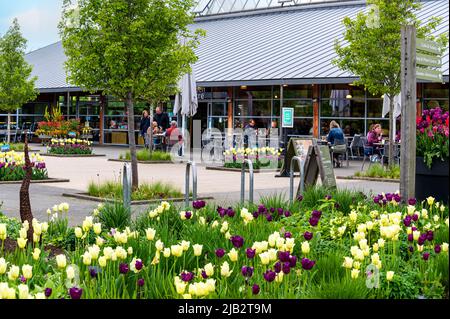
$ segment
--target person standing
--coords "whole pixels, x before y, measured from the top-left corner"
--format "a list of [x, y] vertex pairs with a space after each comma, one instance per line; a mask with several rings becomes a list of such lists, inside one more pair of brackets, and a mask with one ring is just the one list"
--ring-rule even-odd
[[163, 112], [162, 111], [161, 107], [157, 106], [159, 107], [156, 107], [156, 113], [154, 117], [154, 121], [156, 121], [159, 127], [161, 127], [163, 131], [166, 131], [169, 127], [169, 125], [170, 121], [168, 116], [167, 113]]
[[149, 127], [150, 127], [150, 121], [149, 112], [146, 108], [142, 113], [142, 117], [140, 123], [140, 135], [143, 137], [144, 141], [145, 148], [148, 148], [149, 146], [149, 137], [147, 132]]

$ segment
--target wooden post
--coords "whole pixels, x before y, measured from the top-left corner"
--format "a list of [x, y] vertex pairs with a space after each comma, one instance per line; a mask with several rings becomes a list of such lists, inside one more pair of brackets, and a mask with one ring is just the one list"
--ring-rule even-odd
[[313, 113], [313, 136], [316, 138], [320, 138], [319, 135], [320, 122], [319, 119], [319, 88], [320, 88], [318, 84], [314, 85], [313, 86]]
[[401, 128], [401, 162], [400, 193], [404, 202], [411, 198], [415, 197], [416, 144], [416, 53], [416, 30], [414, 26], [403, 26], [401, 32], [401, 97], [402, 105]]

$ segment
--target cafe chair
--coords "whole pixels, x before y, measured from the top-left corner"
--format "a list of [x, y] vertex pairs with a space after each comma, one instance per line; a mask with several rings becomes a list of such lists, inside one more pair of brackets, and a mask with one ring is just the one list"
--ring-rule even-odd
[[361, 171], [363, 171], [366, 159], [370, 160], [369, 161], [369, 168], [373, 162], [377, 162], [380, 161], [380, 157], [374, 153], [374, 149], [373, 146], [371, 146], [367, 145], [367, 137], [361, 137], [361, 145], [363, 146], [364, 152], [364, 156], [362, 164]]
[[[349, 167], [349, 162], [347, 148], [347, 143], [344, 141], [346, 140], [335, 140], [335, 143], [330, 147], [331, 155], [332, 160], [334, 161], [334, 154], [337, 154], [337, 158], [338, 162], [339, 163], [340, 163], [340, 158], [341, 156], [344, 157], [347, 163], [347, 167]], [[337, 165], [339, 166], [336, 167], [340, 167], [340, 164]]]
[[[386, 143], [383, 148], [380, 162], [383, 164], [389, 162], [389, 143]], [[393, 152], [394, 152], [393, 156], [394, 162], [395, 163], [398, 165], [400, 164], [400, 145], [398, 144], [394, 144], [394, 148]]]
[[[348, 147], [348, 151], [350, 154], [351, 159], [359, 158], [360, 156], [359, 145], [360, 147], [361, 135], [359, 134], [355, 134], [352, 139], [350, 144]], [[354, 150], [356, 150], [357, 154], [357, 156], [354, 155]]]

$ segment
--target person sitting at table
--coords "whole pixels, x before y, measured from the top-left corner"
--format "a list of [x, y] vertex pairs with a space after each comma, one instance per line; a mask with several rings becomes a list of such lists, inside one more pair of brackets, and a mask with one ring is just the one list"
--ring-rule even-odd
[[177, 126], [177, 122], [175, 121], [171, 121], [170, 126], [166, 131], [165, 134], [167, 141], [167, 145], [169, 146], [173, 146], [177, 144], [178, 142], [179, 148], [178, 153], [181, 157], [181, 150], [183, 142], [182, 135], [178, 127]]
[[376, 144], [381, 143], [382, 139], [382, 131], [381, 124], [373, 124], [370, 130], [367, 135], [367, 146], [372, 147], [374, 155], [382, 156], [381, 155], [381, 151], [383, 147], [382, 145], [378, 145]]
[[341, 147], [345, 152], [346, 150], [346, 146], [345, 141], [344, 134], [338, 123], [336, 121], [332, 120], [330, 123], [330, 131], [328, 135], [327, 136], [327, 141], [330, 145], [330, 147], [332, 151], [333, 156], [333, 160], [335, 167], [340, 167], [341, 165], [339, 158], [339, 156], [341, 153]]

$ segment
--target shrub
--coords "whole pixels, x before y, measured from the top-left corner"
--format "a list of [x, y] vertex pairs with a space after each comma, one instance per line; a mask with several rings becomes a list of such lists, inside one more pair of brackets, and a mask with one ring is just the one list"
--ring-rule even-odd
[[98, 218], [102, 225], [106, 229], [112, 229], [110, 228], [119, 229], [123, 229], [130, 225], [131, 219], [131, 214], [130, 209], [126, 207], [119, 201], [113, 202], [107, 202], [99, 211]]

